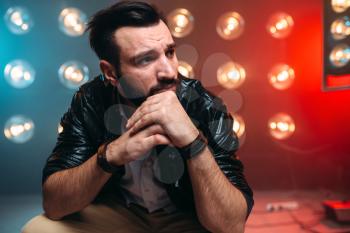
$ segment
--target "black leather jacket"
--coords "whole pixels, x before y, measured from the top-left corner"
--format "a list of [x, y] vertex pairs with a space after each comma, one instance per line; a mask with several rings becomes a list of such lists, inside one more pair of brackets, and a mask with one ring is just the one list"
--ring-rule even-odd
[[[49, 157], [43, 170], [43, 182], [53, 173], [61, 170], [78, 166], [95, 154], [99, 146], [106, 141], [119, 136], [116, 128], [111, 130], [108, 124], [108, 114], [105, 114], [108, 109], [115, 113], [113, 122], [118, 122], [118, 118], [121, 119], [119, 112], [110, 107], [118, 103], [117, 93], [116, 89], [102, 80], [102, 76], [98, 76], [93, 80], [82, 86], [74, 95], [70, 108], [64, 115], [61, 120], [61, 124], [64, 130], [60, 133], [55, 147], [52, 153]], [[238, 140], [232, 129], [233, 123], [233, 119], [220, 99], [211, 94], [201, 85], [200, 81], [192, 79], [188, 79], [180, 76], [181, 81], [177, 88], [177, 95], [182, 105], [193, 122], [202, 132], [208, 140], [208, 145], [214, 156], [220, 168], [232, 184], [242, 192], [247, 202], [249, 215], [254, 202], [252, 191], [248, 185], [243, 174], [243, 165], [240, 160], [236, 157], [235, 152], [238, 148]], [[185, 162], [185, 173], [175, 184], [165, 185], [169, 196], [175, 205], [182, 210], [194, 211], [194, 204], [193, 193]], [[113, 174], [111, 178], [100, 192], [99, 196], [106, 192], [118, 192], [118, 181], [121, 176], [120, 174]]]

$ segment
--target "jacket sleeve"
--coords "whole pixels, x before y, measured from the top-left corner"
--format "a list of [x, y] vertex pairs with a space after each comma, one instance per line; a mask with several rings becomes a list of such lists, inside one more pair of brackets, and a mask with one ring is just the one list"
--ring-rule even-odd
[[97, 145], [94, 145], [89, 138], [87, 130], [84, 123], [84, 117], [86, 109], [85, 106], [87, 104], [82, 91], [78, 91], [73, 97], [70, 108], [63, 116], [60, 123], [63, 128], [63, 130], [58, 136], [57, 142], [51, 154], [47, 160], [43, 170], [42, 183], [52, 174], [58, 171], [78, 166], [92, 156], [97, 151]]
[[216, 97], [208, 92], [200, 85], [201, 93], [205, 93], [205, 108], [203, 115], [205, 116], [202, 128], [206, 132], [203, 132], [208, 140], [208, 145], [213, 154], [215, 159], [223, 173], [236, 188], [241, 191], [244, 196], [247, 203], [247, 218], [250, 213], [254, 204], [253, 193], [247, 182], [243, 173], [244, 171], [244, 167], [242, 163], [235, 154], [239, 146], [238, 138], [237, 137], [233, 130], [233, 119], [220, 98]]

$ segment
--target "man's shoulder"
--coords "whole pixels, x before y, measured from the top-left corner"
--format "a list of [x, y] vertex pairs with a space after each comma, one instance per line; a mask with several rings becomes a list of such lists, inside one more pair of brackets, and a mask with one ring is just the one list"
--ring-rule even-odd
[[104, 82], [100, 74], [81, 86], [77, 92], [79, 92], [85, 96], [91, 96], [102, 93], [107, 90], [107, 87]]
[[180, 100], [184, 100], [189, 104], [196, 102], [195, 103], [208, 106], [209, 105], [214, 104], [218, 101], [222, 104], [222, 100], [214, 94], [211, 91], [204, 87], [200, 80], [196, 79], [187, 78], [183, 76], [182, 75], [180, 79], [181, 81], [180, 87], [181, 85], [181, 87], [177, 94], [178, 94]]

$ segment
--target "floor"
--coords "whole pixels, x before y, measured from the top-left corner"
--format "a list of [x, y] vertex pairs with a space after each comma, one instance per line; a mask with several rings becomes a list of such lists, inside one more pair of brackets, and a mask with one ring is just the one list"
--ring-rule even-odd
[[[350, 233], [350, 225], [340, 224], [325, 218], [323, 209], [321, 204], [322, 200], [331, 199], [343, 200], [349, 197], [324, 190], [312, 191], [314, 192], [300, 191], [281, 192], [277, 191], [273, 192], [269, 191], [255, 191], [255, 205], [252, 213], [247, 222], [245, 233], [304, 233], [308, 232], [331, 233]], [[41, 202], [41, 197], [38, 195], [29, 195], [25, 196], [0, 196], [0, 233], [19, 233], [24, 224], [35, 215], [42, 213]], [[279, 210], [278, 205], [285, 207]]]
[[[341, 195], [325, 190], [319, 190], [311, 192], [302, 191], [278, 192], [265, 191], [255, 192], [255, 198], [256, 202], [253, 211], [248, 220], [246, 226], [246, 233], [304, 233], [308, 232], [327, 233], [339, 233], [350, 232], [350, 224], [340, 224], [326, 218], [321, 204], [323, 200], [345, 200], [350, 199], [350, 196]], [[285, 208], [278, 209], [273, 207], [278, 207], [278, 205], [285, 204]]]

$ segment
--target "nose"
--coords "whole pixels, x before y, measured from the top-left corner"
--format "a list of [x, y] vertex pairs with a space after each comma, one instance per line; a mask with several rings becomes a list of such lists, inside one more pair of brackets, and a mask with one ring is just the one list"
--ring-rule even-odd
[[158, 80], [167, 80], [176, 79], [177, 77], [177, 63], [176, 59], [170, 59], [166, 56], [164, 55], [161, 57], [160, 58], [157, 71], [157, 76]]

